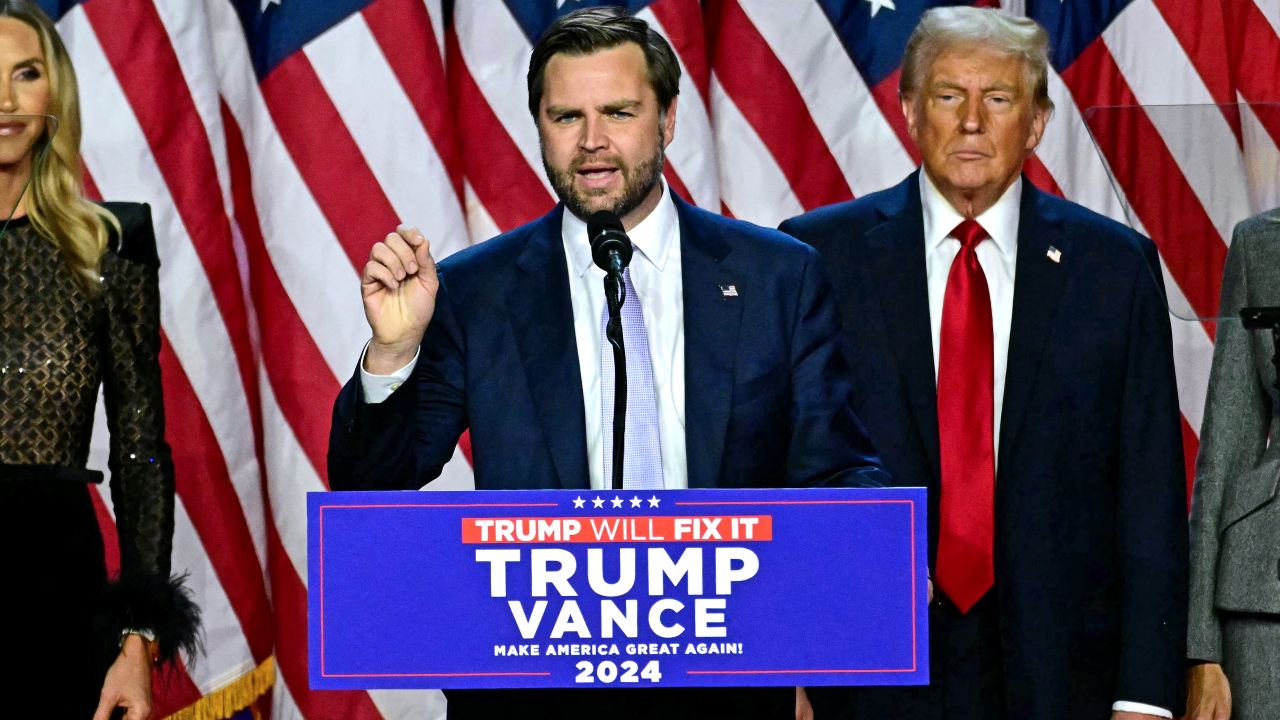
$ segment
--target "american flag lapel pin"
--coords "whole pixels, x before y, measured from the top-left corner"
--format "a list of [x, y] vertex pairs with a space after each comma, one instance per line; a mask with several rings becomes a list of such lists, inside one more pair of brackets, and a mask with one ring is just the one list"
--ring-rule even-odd
[[1049, 259], [1055, 263], [1060, 263], [1062, 255], [1061, 251], [1057, 248], [1053, 246], [1049, 246], [1046, 255]]
[[738, 297], [739, 294], [735, 284], [720, 284], [719, 287], [723, 297], [725, 298]]

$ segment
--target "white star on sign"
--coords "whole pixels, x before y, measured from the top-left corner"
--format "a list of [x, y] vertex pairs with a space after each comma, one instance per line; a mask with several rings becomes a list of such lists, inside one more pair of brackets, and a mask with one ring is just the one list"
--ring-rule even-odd
[[659, 503], [660, 503], [660, 499], [653, 495], [648, 501], [649, 503], [649, 507], [658, 507]]
[[642, 500], [637, 496], [633, 496], [630, 502], [632, 508], [637, 508], [641, 507]]
[[620, 508], [623, 504], [623, 500], [619, 497], [615, 496], [611, 502], [614, 508]]
[[871, 5], [870, 12], [873, 19], [881, 9], [887, 9], [892, 11], [896, 11], [895, 0], [864, 0]]
[[603, 499], [597, 496], [592, 502], [594, 508], [602, 508], [604, 503]]
[[574, 508], [579, 509], [583, 508], [585, 503], [584, 499], [579, 496], [573, 502]]
[[274, 5], [278, 5], [282, 4], [283, 0], [262, 0], [261, 5], [261, 12], [265, 12], [269, 6]]

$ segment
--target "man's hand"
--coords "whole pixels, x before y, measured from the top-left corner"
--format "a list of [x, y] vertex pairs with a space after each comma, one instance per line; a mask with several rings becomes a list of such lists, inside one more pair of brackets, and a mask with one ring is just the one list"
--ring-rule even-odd
[[401, 227], [373, 246], [361, 277], [361, 291], [365, 314], [373, 335], [365, 357], [365, 370], [373, 374], [386, 375], [408, 364], [414, 356], [434, 312], [439, 281], [428, 241], [416, 228]]
[[151, 680], [152, 660], [145, 640], [137, 635], [131, 634], [126, 636], [120, 653], [107, 672], [97, 708], [92, 720], [107, 720], [116, 707], [126, 708], [125, 720], [148, 720], [152, 713]]
[[796, 697], [795, 716], [796, 720], [814, 720], [814, 713], [806, 692], [803, 687], [796, 687]]
[[1201, 663], [1191, 667], [1188, 673], [1188, 692], [1186, 720], [1229, 720], [1232, 709], [1232, 700], [1229, 682], [1219, 663]]

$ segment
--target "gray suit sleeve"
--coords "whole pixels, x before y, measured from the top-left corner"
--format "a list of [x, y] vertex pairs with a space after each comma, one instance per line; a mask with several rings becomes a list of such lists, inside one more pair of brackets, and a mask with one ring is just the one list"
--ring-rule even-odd
[[[1221, 630], [1215, 608], [1218, 569], [1221, 509], [1226, 486], [1256, 465], [1266, 447], [1270, 413], [1267, 392], [1253, 366], [1249, 332], [1236, 320], [1219, 321], [1201, 435], [1190, 519], [1191, 564], [1188, 635], [1188, 659], [1221, 662]], [[1249, 275], [1250, 236], [1265, 227], [1256, 220], [1237, 224], [1224, 271], [1219, 315], [1225, 318], [1236, 316], [1241, 308], [1249, 305]], [[1273, 231], [1280, 231], [1280, 226], [1272, 225]]]

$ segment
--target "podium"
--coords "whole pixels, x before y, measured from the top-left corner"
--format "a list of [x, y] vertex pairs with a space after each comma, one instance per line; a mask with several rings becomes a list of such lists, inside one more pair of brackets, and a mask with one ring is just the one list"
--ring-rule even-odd
[[313, 689], [402, 688], [524, 688], [911, 685], [928, 683], [925, 491], [917, 488], [833, 489], [748, 490], [367, 492], [313, 493], [308, 496], [310, 683]]

